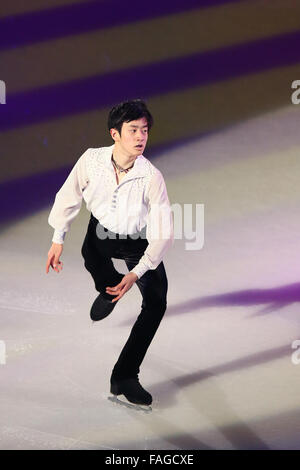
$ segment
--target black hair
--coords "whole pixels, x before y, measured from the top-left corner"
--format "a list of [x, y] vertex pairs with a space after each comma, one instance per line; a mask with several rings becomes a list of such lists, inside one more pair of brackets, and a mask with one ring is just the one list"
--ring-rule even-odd
[[108, 131], [112, 128], [116, 129], [119, 133], [121, 135], [122, 126], [124, 122], [128, 122], [139, 119], [144, 117], [147, 119], [148, 127], [148, 131], [150, 130], [153, 124], [153, 118], [147, 107], [145, 102], [140, 99], [135, 99], [133, 100], [125, 101], [120, 103], [112, 108], [109, 113], [108, 120]]

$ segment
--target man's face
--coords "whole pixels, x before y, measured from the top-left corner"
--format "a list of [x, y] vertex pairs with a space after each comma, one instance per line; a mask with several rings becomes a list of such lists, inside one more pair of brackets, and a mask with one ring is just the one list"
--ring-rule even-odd
[[121, 137], [117, 130], [111, 129], [111, 134], [115, 141], [120, 147], [123, 153], [129, 156], [137, 156], [143, 153], [148, 139], [148, 128], [147, 119], [144, 117], [139, 119], [128, 122], [124, 122], [121, 131]]

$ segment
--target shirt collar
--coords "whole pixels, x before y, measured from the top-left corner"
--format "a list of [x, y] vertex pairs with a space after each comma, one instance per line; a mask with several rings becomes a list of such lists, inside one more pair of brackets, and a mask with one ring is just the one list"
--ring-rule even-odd
[[[133, 168], [125, 175], [129, 178], [128, 179], [133, 177], [146, 176], [147, 172], [146, 173], [147, 166], [145, 162], [145, 158], [142, 154], [138, 156], [137, 155]], [[111, 145], [113, 146], [105, 147], [105, 162], [106, 166], [110, 169], [113, 170], [113, 165], [111, 161], [111, 159], [115, 145], [115, 144]]]

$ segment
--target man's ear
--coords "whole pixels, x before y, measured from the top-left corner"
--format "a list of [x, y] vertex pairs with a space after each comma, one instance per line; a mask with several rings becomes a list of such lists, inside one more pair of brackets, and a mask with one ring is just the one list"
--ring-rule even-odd
[[120, 140], [120, 135], [117, 129], [113, 128], [110, 129], [110, 134], [113, 139], [115, 142]]

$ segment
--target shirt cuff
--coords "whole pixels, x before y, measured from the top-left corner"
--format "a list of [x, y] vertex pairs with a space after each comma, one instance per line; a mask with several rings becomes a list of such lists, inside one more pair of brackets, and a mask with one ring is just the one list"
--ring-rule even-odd
[[52, 240], [53, 243], [62, 244], [64, 243], [64, 240], [66, 232], [64, 231], [58, 230], [54, 230], [54, 234]]
[[144, 263], [139, 263], [129, 272], [134, 272], [138, 277], [139, 280], [145, 272], [149, 270], [151, 268]]

